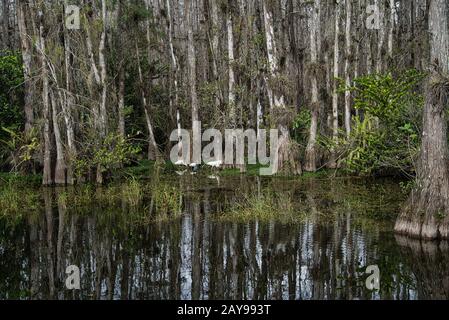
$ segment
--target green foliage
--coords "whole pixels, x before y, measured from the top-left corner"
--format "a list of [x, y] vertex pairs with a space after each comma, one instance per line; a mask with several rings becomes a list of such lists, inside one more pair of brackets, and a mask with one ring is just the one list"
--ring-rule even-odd
[[399, 76], [395, 77], [390, 73], [382, 75], [372, 75], [361, 77], [355, 80], [355, 86], [351, 89], [356, 95], [354, 100], [356, 109], [362, 110], [367, 113], [380, 119], [385, 122], [392, 123], [403, 122], [403, 117], [410, 105], [415, 106], [422, 104], [423, 98], [416, 93], [417, 86], [424, 78], [425, 75], [413, 69], [405, 72]]
[[414, 161], [419, 151], [420, 139], [419, 135], [423, 102], [423, 97], [415, 91], [425, 75], [414, 70], [410, 70], [394, 78], [391, 73], [382, 75], [370, 75], [356, 79], [354, 87], [348, 88], [355, 96], [355, 107], [361, 114], [361, 118], [355, 118], [352, 132], [350, 137], [340, 143], [340, 148], [344, 149], [344, 163], [350, 172], [367, 175], [385, 172], [398, 171], [409, 173], [414, 171]]
[[8, 136], [3, 139], [0, 138], [0, 157], [8, 160], [13, 172], [25, 172], [26, 170], [32, 164], [34, 154], [39, 151], [40, 145], [38, 138], [38, 134], [36, 129], [31, 130], [28, 132], [17, 132], [11, 129], [3, 127], [1, 131]]
[[104, 140], [102, 144], [98, 150], [94, 153], [93, 162], [101, 166], [106, 170], [117, 168], [123, 164], [128, 164], [131, 160], [132, 156], [140, 152], [139, 148], [133, 146], [130, 142], [123, 138], [119, 135], [115, 134], [109, 134]]
[[111, 133], [104, 138], [97, 146], [93, 147], [88, 144], [86, 150], [83, 150], [74, 162], [75, 172], [78, 177], [87, 174], [90, 169], [100, 167], [103, 172], [111, 172], [112, 170], [120, 168], [131, 163], [134, 158], [141, 152], [141, 148], [133, 144], [131, 140], [123, 138], [119, 134]]
[[309, 132], [310, 125], [311, 119], [311, 114], [309, 109], [303, 108], [299, 113], [294, 120], [293, 125], [293, 136], [294, 138], [299, 144], [306, 145]]
[[144, 21], [148, 19], [153, 17], [153, 13], [152, 11], [147, 9], [144, 5], [136, 3], [130, 3], [126, 6], [124, 6], [124, 10], [122, 18], [121, 18], [123, 23], [129, 24], [133, 24], [133, 23], [137, 24], [142, 21]]
[[[0, 130], [0, 140], [4, 140], [9, 139], [9, 131], [17, 132], [21, 129], [23, 121], [22, 105], [23, 97], [23, 89], [21, 85], [23, 82], [23, 75], [21, 59], [19, 53], [11, 52], [0, 52], [0, 129], [5, 128], [8, 130]], [[0, 167], [5, 160], [5, 153], [4, 146], [0, 146]]]

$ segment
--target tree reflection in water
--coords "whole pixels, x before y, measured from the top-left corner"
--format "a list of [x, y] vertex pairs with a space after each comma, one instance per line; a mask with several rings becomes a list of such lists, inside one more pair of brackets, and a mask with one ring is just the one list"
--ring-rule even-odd
[[[0, 298], [51, 299], [429, 299], [449, 299], [448, 243], [426, 244], [392, 236], [393, 219], [358, 219], [368, 212], [384, 217], [400, 205], [402, 199], [395, 199], [390, 195], [398, 193], [393, 184], [385, 182], [355, 184], [347, 181], [315, 181], [291, 184], [281, 181], [274, 187], [292, 192], [294, 198], [308, 214], [305, 220], [297, 223], [221, 220], [216, 215], [238, 198], [240, 193], [250, 192], [254, 182], [242, 180], [219, 187], [207, 186], [185, 194], [182, 198], [184, 214], [179, 219], [135, 224], [130, 217], [132, 209], [125, 202], [113, 208], [92, 207], [86, 212], [73, 211], [61, 195], [64, 190], [47, 190], [42, 193], [44, 205], [42, 214], [27, 215], [18, 219], [0, 218]], [[381, 271], [381, 291], [373, 293], [366, 289], [364, 270], [370, 265], [378, 265]], [[81, 291], [65, 290], [65, 268], [70, 265], [78, 265], [81, 271]], [[153, 210], [154, 205], [143, 206], [139, 210]]]

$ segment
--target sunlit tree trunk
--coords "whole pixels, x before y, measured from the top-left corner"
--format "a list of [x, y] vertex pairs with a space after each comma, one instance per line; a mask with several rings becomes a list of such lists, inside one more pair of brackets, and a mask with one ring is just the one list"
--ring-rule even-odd
[[[67, 166], [66, 180], [67, 184], [71, 185], [75, 183], [73, 163], [77, 156], [77, 151], [75, 141], [75, 132], [73, 120], [73, 111], [74, 106], [73, 85], [72, 70], [71, 59], [71, 44], [69, 32], [65, 26], [64, 29], [64, 52], [65, 74], [65, 88], [64, 99], [61, 99], [62, 110], [66, 127], [67, 143], [67, 149], [68, 153], [66, 157], [66, 168]], [[68, 0], [64, 0], [64, 6], [68, 7]]]
[[[124, 50], [125, 52], [123, 37], [124, 28], [124, 24], [121, 20], [118, 22], [119, 26], [118, 42], [121, 47], [117, 49], [120, 51], [118, 54], [120, 59], [119, 64], [119, 76], [118, 83], [119, 81], [118, 96], [118, 131], [121, 137], [124, 138], [126, 134], [125, 125], [125, 57]], [[118, 19], [123, 19], [123, 1], [119, 0], [117, 4], [118, 7], [117, 10]]]
[[[339, 57], [340, 59], [339, 50], [339, 44], [340, 22], [340, 4], [335, 2], [335, 18], [334, 41], [334, 46], [333, 69], [333, 76], [332, 103], [332, 135], [334, 144], [338, 143], [338, 136], [339, 124], [338, 117], [339, 113], [338, 106], [338, 88], [339, 68]], [[329, 168], [335, 168], [338, 166], [335, 151], [333, 148], [331, 151], [331, 158], [329, 164]]]
[[[346, 14], [345, 37], [345, 64], [344, 68], [345, 76], [345, 83], [346, 87], [349, 87], [351, 83], [350, 74], [350, 69], [349, 71], [350, 66], [351, 48], [351, 40], [352, 34], [351, 30], [352, 8], [351, 0], [346, 0]], [[345, 94], [345, 128], [347, 137], [349, 137], [351, 130], [351, 100], [350, 91], [346, 89]]]
[[318, 82], [317, 78], [318, 66], [317, 42], [320, 42], [320, 35], [318, 31], [318, 27], [320, 23], [320, 0], [315, 1], [312, 9], [310, 25], [310, 46], [311, 60], [310, 60], [312, 72], [311, 77], [311, 93], [312, 97], [311, 102], [311, 121], [309, 133], [309, 137], [305, 155], [305, 159], [304, 170], [310, 172], [315, 172], [317, 169], [317, 152], [316, 148], [318, 124], [320, 105], [318, 94]]
[[106, 105], [107, 101], [107, 71], [105, 51], [106, 39], [107, 10], [106, 5], [106, 0], [101, 0], [102, 8], [102, 29], [99, 46], [99, 63], [100, 69], [101, 91], [100, 114], [100, 133], [104, 138], [107, 133], [107, 109]]
[[380, 16], [381, 22], [380, 27], [378, 31], [377, 47], [376, 64], [376, 73], [381, 73], [383, 69], [382, 51], [384, 46], [386, 32], [385, 34], [385, 22], [384, 15], [385, 11], [384, 8], [383, 1], [376, 0], [375, 4], [378, 6], [380, 12]]
[[395, 25], [396, 5], [396, 1], [394, 0], [389, 0], [390, 12], [390, 17], [389, 21], [390, 25], [389, 27], [388, 42], [388, 56], [391, 60], [393, 57], [393, 50], [394, 30]]
[[221, 88], [219, 82], [220, 77], [219, 72], [218, 56], [219, 54], [219, 22], [218, 9], [218, 5], [217, 1], [211, 0], [207, 0], [210, 7], [211, 19], [211, 30], [210, 30], [212, 62], [212, 72], [213, 78], [217, 83], [217, 91], [215, 97], [215, 107], [217, 111], [220, 106], [220, 101], [222, 93], [221, 92]]
[[[193, 27], [192, 0], [186, 0], [184, 4], [185, 6], [185, 17], [187, 25], [187, 55], [188, 73], [190, 101], [191, 105], [192, 119], [192, 130], [194, 134], [200, 131], [199, 122], [199, 107], [197, 91], [196, 60], [196, 54], [194, 38]], [[194, 151], [193, 155], [192, 162], [198, 164], [201, 162], [200, 155], [198, 156]]]
[[231, 3], [229, 0], [226, 16], [227, 35], [228, 45], [228, 97], [229, 119], [229, 123], [230, 127], [234, 128], [237, 122], [236, 115], [236, 101], [235, 86], [234, 61], [234, 40], [233, 29], [232, 12]]
[[32, 72], [31, 68], [32, 58], [32, 50], [29, 37], [27, 30], [25, 15], [26, 15], [25, 8], [25, 3], [21, 1], [16, 0], [16, 6], [19, 35], [21, 46], [21, 50], [23, 63], [24, 83], [24, 102], [25, 124], [25, 132], [29, 132], [32, 128], [34, 121], [33, 96], [34, 92], [33, 87], [31, 82]]
[[[167, 14], [166, 18], [168, 33], [168, 43], [170, 56], [172, 75], [172, 83], [173, 91], [170, 97], [170, 104], [172, 105], [171, 109], [176, 109], [176, 126], [178, 131], [178, 135], [180, 138], [182, 129], [181, 122], [181, 118], [179, 100], [179, 68], [177, 56], [176, 57], [174, 46], [174, 32], [171, 7], [170, 0], [166, 0], [166, 8]], [[181, 142], [179, 146], [178, 154], [181, 155], [183, 151]]]

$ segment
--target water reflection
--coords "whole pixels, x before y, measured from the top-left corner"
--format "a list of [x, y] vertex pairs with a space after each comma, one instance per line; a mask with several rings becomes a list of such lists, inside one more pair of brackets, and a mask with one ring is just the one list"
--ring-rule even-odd
[[[190, 186], [179, 186], [184, 190], [191, 190], [182, 197], [184, 215], [177, 220], [144, 224], [129, 223], [130, 208], [125, 203], [112, 209], [93, 207], [87, 213], [73, 212], [62, 196], [57, 196], [62, 190], [47, 190], [43, 192], [44, 212], [13, 221], [5, 218], [0, 218], [0, 298], [49, 299], [443, 299], [449, 298], [449, 254], [447, 244], [424, 244], [392, 236], [392, 220], [358, 219], [364, 214], [372, 212], [383, 217], [399, 206], [401, 200], [392, 196], [398, 194], [397, 184], [385, 182], [367, 183], [316, 181], [301, 183], [278, 180], [276, 188], [293, 191], [295, 201], [302, 204], [309, 214], [307, 219], [301, 223], [287, 224], [276, 221], [225, 222], [216, 218], [217, 213], [251, 187], [261, 188], [260, 181], [237, 180], [219, 186], [207, 185], [200, 189]], [[366, 289], [364, 271], [368, 265], [378, 265], [381, 272], [381, 291], [372, 293]], [[71, 264], [81, 268], [81, 291], [65, 290], [65, 268]], [[139, 210], [152, 210], [152, 206], [144, 206]]]

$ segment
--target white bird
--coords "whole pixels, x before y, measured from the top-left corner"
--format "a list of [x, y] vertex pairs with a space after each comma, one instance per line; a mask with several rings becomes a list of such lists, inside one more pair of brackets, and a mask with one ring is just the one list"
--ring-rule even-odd
[[[215, 161], [211, 161], [205, 164], [211, 167], [214, 173], [222, 167], [223, 163], [223, 161], [221, 160], [217, 160]], [[219, 179], [217, 179], [217, 180], [219, 184]], [[215, 176], [216, 175], [212, 176], [215, 177]]]
[[223, 162], [222, 160], [218, 160], [216, 161], [212, 161], [205, 164], [207, 165], [214, 168], [220, 168], [222, 166]]
[[174, 163], [174, 165], [179, 166], [186, 166], [187, 168], [188, 164], [182, 159], [178, 160], [178, 161]]

